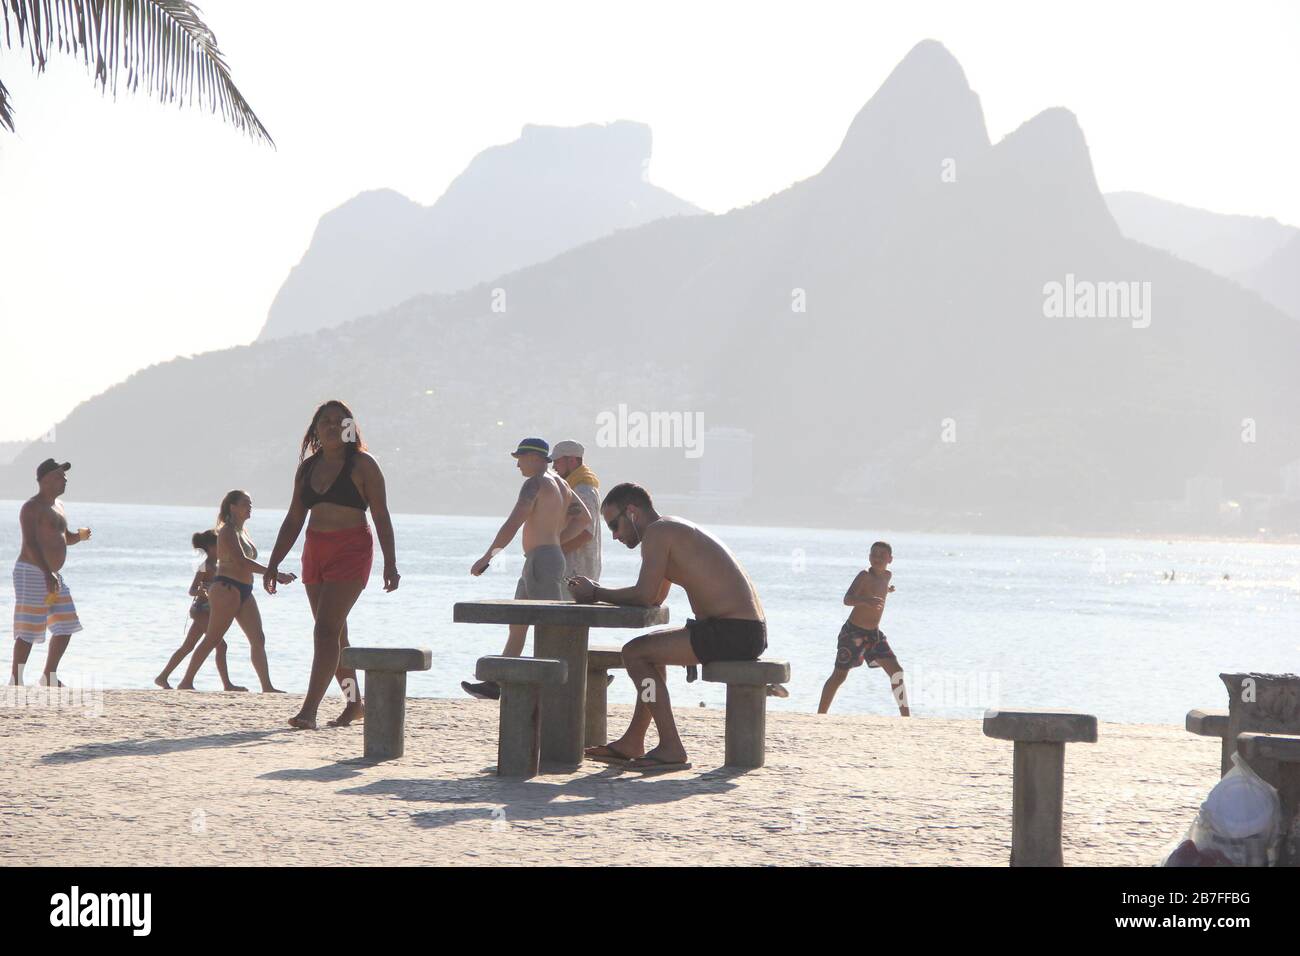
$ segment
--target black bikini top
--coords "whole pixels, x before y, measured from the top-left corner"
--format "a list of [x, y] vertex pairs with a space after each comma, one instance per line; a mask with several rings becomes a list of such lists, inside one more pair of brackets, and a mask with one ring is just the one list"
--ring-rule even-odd
[[325, 492], [317, 493], [311, 485], [311, 475], [320, 456], [317, 454], [310, 459], [303, 477], [302, 501], [305, 507], [309, 509], [320, 503], [330, 503], [365, 511], [369, 506], [351, 479], [353, 456], [349, 454], [335, 480]]

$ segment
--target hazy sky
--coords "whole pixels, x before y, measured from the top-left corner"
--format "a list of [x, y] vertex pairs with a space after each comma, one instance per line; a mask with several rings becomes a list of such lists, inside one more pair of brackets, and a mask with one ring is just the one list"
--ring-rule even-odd
[[0, 73], [16, 105], [19, 135], [0, 134], [0, 440], [36, 437], [87, 398], [144, 366], [173, 357], [248, 342], [258, 333], [277, 287], [304, 252], [319, 216], [363, 190], [388, 187], [430, 204], [480, 149], [515, 139], [524, 123], [568, 125], [625, 118], [649, 123], [655, 135], [651, 180], [678, 195], [716, 212], [760, 199], [818, 171], [835, 150], [854, 115], [913, 44], [929, 36], [943, 42], [965, 68], [995, 142], [1042, 109], [1062, 104], [1080, 117], [1102, 190], [1136, 190], [1215, 211], [1271, 216], [1300, 226], [1295, 93], [1300, 87], [1300, 3], [1015, 3], [721, 3], [398, 2], [346, 3], [336, 0], [207, 0], [201, 4], [241, 88], [276, 139], [279, 151], [255, 145], [213, 117], [126, 95], [103, 98], [79, 62], [60, 57], [37, 79], [23, 51], [0, 49]]

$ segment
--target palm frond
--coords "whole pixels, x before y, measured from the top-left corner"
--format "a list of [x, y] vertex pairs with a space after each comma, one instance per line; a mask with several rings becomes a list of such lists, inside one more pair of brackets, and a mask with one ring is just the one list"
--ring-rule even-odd
[[0, 126], [5, 128], [12, 132], [14, 131], [14, 126], [12, 108], [9, 97], [9, 94], [2, 81], [0, 83]]
[[[119, 85], [131, 92], [141, 89], [163, 102], [206, 107], [254, 139], [275, 145], [270, 135], [234, 83], [213, 32], [201, 21], [198, 8], [186, 0], [0, 0], [4, 45], [28, 48], [33, 68], [42, 72], [51, 51], [81, 56], [102, 89], [116, 97]], [[0, 124], [12, 129], [12, 111], [6, 92], [0, 86]]]

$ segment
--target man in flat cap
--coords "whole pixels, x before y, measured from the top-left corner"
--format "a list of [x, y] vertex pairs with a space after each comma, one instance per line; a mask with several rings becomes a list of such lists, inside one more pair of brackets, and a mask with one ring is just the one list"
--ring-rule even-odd
[[[563, 544], [590, 526], [591, 516], [582, 502], [565, 481], [548, 471], [551, 458], [549, 444], [541, 438], [524, 438], [512, 454], [524, 479], [516, 503], [487, 550], [471, 567], [470, 574], [480, 576], [500, 551], [509, 545], [521, 528], [525, 561], [515, 594], [515, 600], [568, 600]], [[501, 656], [516, 657], [522, 656], [528, 625], [510, 625], [508, 640]], [[500, 699], [500, 686], [490, 681], [475, 683], [464, 681], [461, 688], [478, 699]]]

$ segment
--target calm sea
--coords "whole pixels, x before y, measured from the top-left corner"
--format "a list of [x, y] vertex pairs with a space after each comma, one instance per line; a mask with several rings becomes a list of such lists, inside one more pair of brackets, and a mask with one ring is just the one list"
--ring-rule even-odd
[[[1179, 723], [1190, 706], [1226, 706], [1219, 671], [1300, 671], [1300, 546], [1234, 543], [920, 534], [719, 526], [712, 528], [736, 553], [757, 585], [769, 618], [769, 656], [791, 661], [790, 699], [771, 701], [773, 708], [813, 711], [834, 660], [836, 635], [847, 613], [840, 600], [876, 536], [894, 544], [894, 586], [882, 625], [906, 670], [913, 711], [919, 715], [972, 716], [996, 704], [1074, 707], [1113, 721]], [[95, 538], [72, 548], [64, 572], [86, 630], [75, 636], [61, 669], [64, 679], [113, 688], [146, 688], [183, 637], [189, 602], [186, 592], [199, 557], [188, 548], [191, 533], [211, 525], [214, 509], [67, 503], [70, 525], [91, 525]], [[522, 561], [518, 543], [481, 578], [470, 578], [467, 568], [486, 548], [500, 521], [474, 517], [396, 515], [395, 521], [401, 589], [385, 595], [377, 567], [351, 618], [352, 643], [431, 647], [433, 670], [410, 676], [412, 696], [459, 697], [480, 655], [500, 653], [504, 627], [452, 624], [452, 604], [459, 600], [511, 597]], [[273, 680], [284, 691], [305, 690], [311, 655], [311, 616], [301, 584], [272, 597], [258, 590]], [[863, 667], [853, 672], [836, 699], [834, 712], [897, 713], [885, 675]], [[0, 590], [0, 614], [8, 628], [14, 602], [7, 571], [18, 552], [17, 502], [0, 502], [0, 552], [7, 568]], [[669, 686], [676, 705], [721, 707], [725, 689], [701, 682], [686, 684], [682, 669], [673, 669]], [[617, 587], [634, 582], [639, 557], [606, 536], [604, 583]], [[269, 554], [283, 511], [256, 510], [248, 527], [263, 556]], [[238, 683], [257, 686], [238, 627], [228, 635], [232, 678]], [[668, 599], [673, 623], [684, 621], [690, 610], [676, 587]], [[635, 632], [594, 632], [593, 644], [620, 644]], [[611, 701], [632, 702], [632, 687], [624, 679], [611, 688]], [[210, 661], [199, 676], [200, 689], [219, 686]], [[45, 651], [38, 647], [27, 669], [33, 682]], [[12, 645], [6, 634], [3, 653], [6, 673]], [[283, 565], [297, 572], [299, 549]]]

